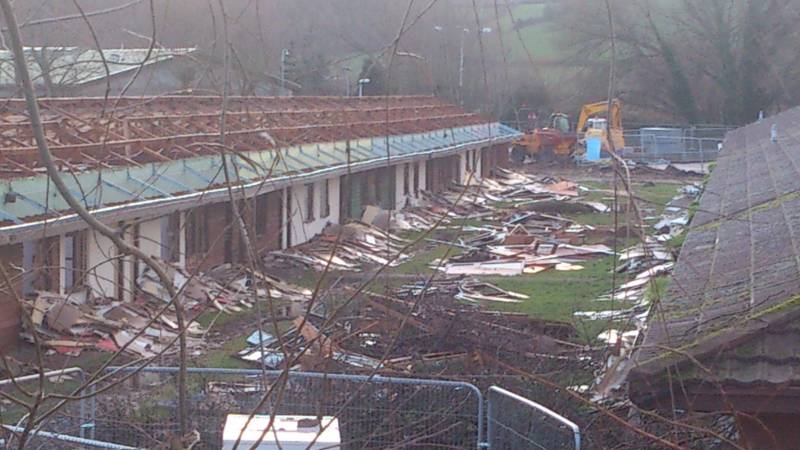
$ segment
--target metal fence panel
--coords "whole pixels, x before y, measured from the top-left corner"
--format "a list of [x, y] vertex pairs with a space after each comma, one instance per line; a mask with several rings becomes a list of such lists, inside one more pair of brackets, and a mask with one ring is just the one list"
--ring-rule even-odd
[[[220, 369], [190, 368], [188, 383], [190, 394], [190, 428], [201, 434], [200, 449], [221, 448], [223, 427], [227, 414], [263, 414], [336, 416], [339, 420], [343, 449], [423, 448], [564, 449], [580, 449], [580, 431], [574, 423], [530, 400], [497, 387], [492, 387], [488, 393], [488, 411], [484, 417], [484, 397], [474, 385], [462, 382], [391, 377], [302, 372], [289, 372], [287, 379], [280, 378], [283, 372], [246, 369]], [[150, 448], [178, 435], [175, 368], [148, 367], [124, 383], [115, 383], [135, 369], [110, 368], [111, 376], [94, 390], [98, 394], [81, 401], [69, 403], [31, 437], [28, 448], [68, 449], [81, 448]], [[262, 406], [258, 404], [270, 387], [279, 386]], [[69, 373], [83, 380], [81, 369], [67, 369]], [[0, 381], [0, 389], [9, 388], [12, 384]], [[103, 388], [114, 383], [112, 389]]]
[[[265, 384], [264, 373], [258, 370], [190, 369], [187, 383], [190, 390], [190, 428], [201, 432], [202, 448], [221, 448], [224, 420], [229, 413], [248, 414], [255, 410], [260, 414], [337, 416], [344, 449], [423, 448], [475, 448], [483, 439], [483, 399], [479, 390], [470, 384], [447, 381], [300, 372], [292, 372], [263, 406], [258, 407], [259, 402], [281, 375], [281, 371], [267, 371]], [[136, 388], [123, 384], [98, 395], [91, 438], [136, 447], [150, 447], [177, 433], [175, 380], [176, 368], [147, 368], [139, 375]]]
[[[36, 449], [112, 448], [114, 447], [101, 447], [109, 443], [92, 443], [81, 440], [88, 435], [86, 425], [87, 414], [85, 402], [77, 401], [67, 404], [53, 417], [29, 435], [26, 447]], [[4, 430], [0, 431], [0, 441], [5, 433], [8, 442], [3, 442], [0, 448], [16, 448], [18, 443], [12, 436], [11, 432], [18, 433], [22, 432], [27, 410], [10, 402], [6, 405], [0, 404], [0, 413]], [[44, 372], [46, 392], [51, 393], [57, 392], [65, 394], [85, 381], [85, 374], [82, 369], [75, 367], [66, 369]], [[18, 398], [26, 398], [21, 389], [30, 390], [39, 383], [39, 374], [24, 376], [0, 380], [0, 391], [7, 395]], [[39, 411], [44, 411], [60, 403], [57, 399], [43, 401]]]
[[551, 450], [571, 449], [580, 450], [581, 436], [579, 427], [574, 423], [552, 411], [528, 399], [495, 386], [488, 391], [487, 430], [488, 445], [491, 450], [534, 449]]
[[697, 137], [687, 135], [677, 136], [662, 136], [645, 133], [624, 134], [626, 147], [623, 151], [623, 157], [630, 159], [642, 161], [666, 161], [678, 163], [683, 162], [707, 162], [716, 160], [719, 150], [719, 144], [723, 142], [721, 138]]

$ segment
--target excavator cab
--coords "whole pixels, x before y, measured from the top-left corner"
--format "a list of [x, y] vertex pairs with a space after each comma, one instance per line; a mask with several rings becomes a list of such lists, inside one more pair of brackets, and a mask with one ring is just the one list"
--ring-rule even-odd
[[590, 118], [587, 123], [587, 132], [590, 130], [603, 131], [607, 129], [607, 119], [603, 118]]
[[[625, 147], [621, 115], [622, 105], [618, 99], [613, 99], [610, 103], [612, 109], [608, 109], [609, 101], [588, 104], [584, 105], [580, 112], [577, 128], [579, 144], [578, 148], [582, 151], [585, 149], [587, 139], [595, 138], [601, 140], [601, 150], [608, 152], [612, 147], [615, 149], [621, 149]], [[599, 117], [602, 114], [607, 117]], [[610, 128], [610, 136], [607, 134]]]
[[551, 115], [550, 122], [550, 128], [551, 128], [560, 132], [566, 134], [570, 132], [570, 122], [568, 116], [565, 114], [559, 113], [555, 113]]

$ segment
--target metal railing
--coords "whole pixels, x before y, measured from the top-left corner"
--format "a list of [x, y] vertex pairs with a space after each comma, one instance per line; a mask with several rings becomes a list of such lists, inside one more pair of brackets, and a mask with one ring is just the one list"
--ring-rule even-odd
[[537, 449], [555, 450], [560, 449], [572, 449], [579, 450], [581, 445], [581, 433], [579, 427], [573, 422], [543, 406], [524, 397], [498, 387], [494, 386], [489, 389], [487, 397], [488, 401], [487, 420], [488, 429], [487, 436], [490, 450]]
[[[276, 414], [334, 416], [338, 418], [342, 441], [341, 448], [378, 449], [403, 446], [496, 449], [536, 448], [541, 449], [580, 449], [581, 432], [574, 423], [535, 402], [495, 386], [488, 390], [486, 415], [483, 395], [477, 387], [469, 383], [455, 381], [310, 372], [265, 371], [254, 369], [189, 368], [190, 429], [199, 431], [204, 448], [221, 448], [225, 420], [228, 414]], [[85, 399], [69, 404], [55, 417], [31, 434], [30, 442], [37, 448], [92, 448], [125, 449], [150, 448], [178, 434], [175, 378], [179, 369], [172, 367], [146, 367], [124, 382], [118, 381], [137, 369], [130, 367], [108, 368], [102, 385], [92, 385]], [[0, 389], [38, 380], [39, 374], [0, 381]], [[79, 367], [46, 373], [48, 378], [76, 375], [84, 381], [84, 373]], [[8, 431], [20, 432], [25, 421], [19, 420], [15, 425], [2, 425]], [[262, 406], [257, 404], [278, 381], [278, 387]]]

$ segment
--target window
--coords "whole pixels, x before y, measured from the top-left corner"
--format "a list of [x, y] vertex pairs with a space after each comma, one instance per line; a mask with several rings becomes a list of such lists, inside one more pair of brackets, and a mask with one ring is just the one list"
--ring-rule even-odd
[[305, 221], [310, 222], [315, 219], [314, 208], [315, 192], [314, 183], [310, 183], [305, 185], [306, 191], [306, 202]]
[[321, 218], [326, 218], [330, 216], [330, 185], [329, 187], [330, 180], [326, 179], [323, 183], [323, 186], [321, 202], [321, 209], [320, 214]]
[[410, 191], [410, 164], [406, 163], [403, 168], [403, 194], [405, 195], [409, 195]]

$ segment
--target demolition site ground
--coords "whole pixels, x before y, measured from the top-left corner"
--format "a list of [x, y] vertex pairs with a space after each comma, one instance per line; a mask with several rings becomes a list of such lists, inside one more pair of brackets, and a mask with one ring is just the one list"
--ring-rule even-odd
[[[639, 226], [621, 182], [617, 183], [616, 202], [612, 172], [609, 167], [526, 167], [466, 186], [455, 186], [446, 194], [427, 195], [425, 201], [395, 214], [368, 206], [361, 221], [330, 227], [306, 244], [261, 255], [258, 268], [227, 264], [193, 276], [171, 267], [193, 321], [189, 334], [190, 365], [195, 367], [284, 369], [437, 378], [467, 381], [482, 389], [498, 383], [561, 411], [572, 411], [577, 423], [591, 423], [585, 408], [523, 378], [520, 373], [536, 373], [569, 390], [610, 397], [618, 384], [604, 375], [607, 360], [625, 352], [634, 343], [648, 313], [650, 301], [662, 292], [679, 249], [693, 202], [702, 187], [703, 173], [637, 167], [632, 173], [632, 187], [643, 226]], [[51, 339], [44, 342], [48, 368], [78, 366], [88, 371], [101, 366], [112, 352], [130, 343], [117, 365], [139, 358], [154, 358], [158, 365], [175, 366], [177, 354], [166, 345], [178, 335], [170, 315], [138, 333], [148, 317], [169, 298], [154, 276], [145, 272], [138, 281], [137, 309], [99, 299], [85, 299], [94, 308], [81, 308], [54, 294], [41, 294], [31, 306], [33, 323]], [[152, 386], [137, 382], [113, 388], [113, 401], [98, 400], [98, 415], [113, 417], [143, 427], [162, 423], [175, 406], [175, 389], [163, 381]], [[207, 381], [192, 388], [198, 397], [221, 387]], [[98, 432], [114, 433], [116, 425], [97, 419]], [[75, 387], [74, 380], [52, 388], [59, 392]], [[19, 358], [36, 357], [32, 347]], [[139, 438], [127, 437], [124, 442], [142, 442]]]

